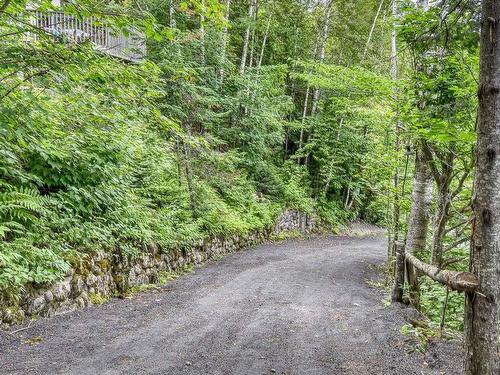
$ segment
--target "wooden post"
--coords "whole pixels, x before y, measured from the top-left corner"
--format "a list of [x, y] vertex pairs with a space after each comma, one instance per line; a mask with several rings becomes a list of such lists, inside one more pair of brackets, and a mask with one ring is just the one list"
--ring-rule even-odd
[[404, 274], [405, 266], [405, 260], [404, 245], [401, 241], [397, 241], [394, 243], [396, 258], [394, 284], [392, 295], [392, 302], [398, 302], [403, 303]]

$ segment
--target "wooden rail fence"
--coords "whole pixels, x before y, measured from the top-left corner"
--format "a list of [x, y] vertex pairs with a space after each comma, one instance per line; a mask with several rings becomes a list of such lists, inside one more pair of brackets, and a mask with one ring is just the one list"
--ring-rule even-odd
[[393, 302], [403, 302], [403, 293], [405, 281], [411, 283], [412, 274], [417, 278], [419, 273], [423, 274], [455, 291], [471, 293], [477, 291], [479, 284], [477, 277], [473, 274], [469, 272], [464, 272], [445, 270], [421, 261], [412, 254], [404, 251], [404, 245], [401, 241], [395, 244], [396, 255], [395, 274], [395, 278], [392, 296]]

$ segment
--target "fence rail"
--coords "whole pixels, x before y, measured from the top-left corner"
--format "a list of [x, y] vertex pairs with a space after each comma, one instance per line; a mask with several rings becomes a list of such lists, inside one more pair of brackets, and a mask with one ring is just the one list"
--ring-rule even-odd
[[[28, 10], [30, 23], [34, 27], [56, 37], [63, 38], [65, 41], [73, 43], [91, 42], [97, 49], [109, 55], [132, 62], [138, 62], [144, 58], [146, 52], [145, 41], [145, 35], [137, 30], [131, 28], [126, 35], [113, 29], [111, 26], [107, 25], [100, 20], [94, 17], [80, 17], [59, 11], [42, 12], [37, 10]], [[40, 36], [36, 33], [31, 33], [28, 38], [36, 40]]]
[[[475, 274], [468, 272], [451, 271], [439, 268], [421, 261], [412, 254], [405, 252], [404, 244], [400, 242], [394, 243], [396, 256], [395, 277], [392, 295], [393, 302], [403, 302], [403, 291], [405, 282], [412, 283], [412, 278], [418, 278], [419, 272], [444, 285], [448, 288], [455, 291], [471, 293], [476, 292], [479, 286], [479, 281]], [[405, 281], [405, 269], [407, 277]]]

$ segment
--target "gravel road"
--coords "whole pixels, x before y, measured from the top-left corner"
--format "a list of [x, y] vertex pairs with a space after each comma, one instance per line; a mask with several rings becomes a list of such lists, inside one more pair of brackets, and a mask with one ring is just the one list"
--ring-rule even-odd
[[362, 238], [329, 236], [264, 245], [235, 253], [167, 284], [159, 290], [135, 295], [133, 299], [114, 299], [107, 304], [34, 322], [28, 329], [12, 335], [0, 331], [0, 374], [163, 374], [167, 375], [188, 374], [230, 375], [259, 374], [285, 374], [289, 375], [336, 374], [461, 374], [461, 353], [456, 344], [437, 341], [431, 343], [426, 353], [409, 353], [414, 343], [399, 332], [410, 309], [401, 306], [383, 307], [381, 292], [368, 286], [367, 280], [378, 277], [373, 266], [384, 263], [386, 243], [383, 237]]

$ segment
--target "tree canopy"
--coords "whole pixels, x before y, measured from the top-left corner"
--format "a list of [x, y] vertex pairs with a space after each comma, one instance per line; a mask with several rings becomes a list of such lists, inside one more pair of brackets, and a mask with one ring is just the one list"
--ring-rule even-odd
[[[286, 207], [317, 214], [324, 224], [334, 228], [357, 218], [389, 228], [389, 260], [395, 259], [394, 243], [411, 233], [418, 195], [417, 186], [432, 193], [420, 213], [424, 223], [419, 243], [407, 241], [407, 251], [436, 266], [458, 271], [468, 270], [472, 213], [471, 206], [478, 105], [480, 2], [471, 0], [416, 1], [352, 0], [208, 0], [20, 1], [0, 0], [0, 281], [0, 303], [17, 299], [28, 283], [50, 283], [62, 278], [69, 268], [97, 250], [135, 257], [153, 244], [165, 251], [190, 248], [199, 240], [212, 236], [245, 234], [271, 225], [279, 212]], [[436, 323], [458, 331], [463, 328], [463, 299], [424, 278], [412, 286], [409, 298]], [[92, 35], [136, 42], [143, 50], [124, 51], [140, 58], [127, 59], [99, 46]], [[442, 320], [439, 309], [445, 298], [448, 307]]]

